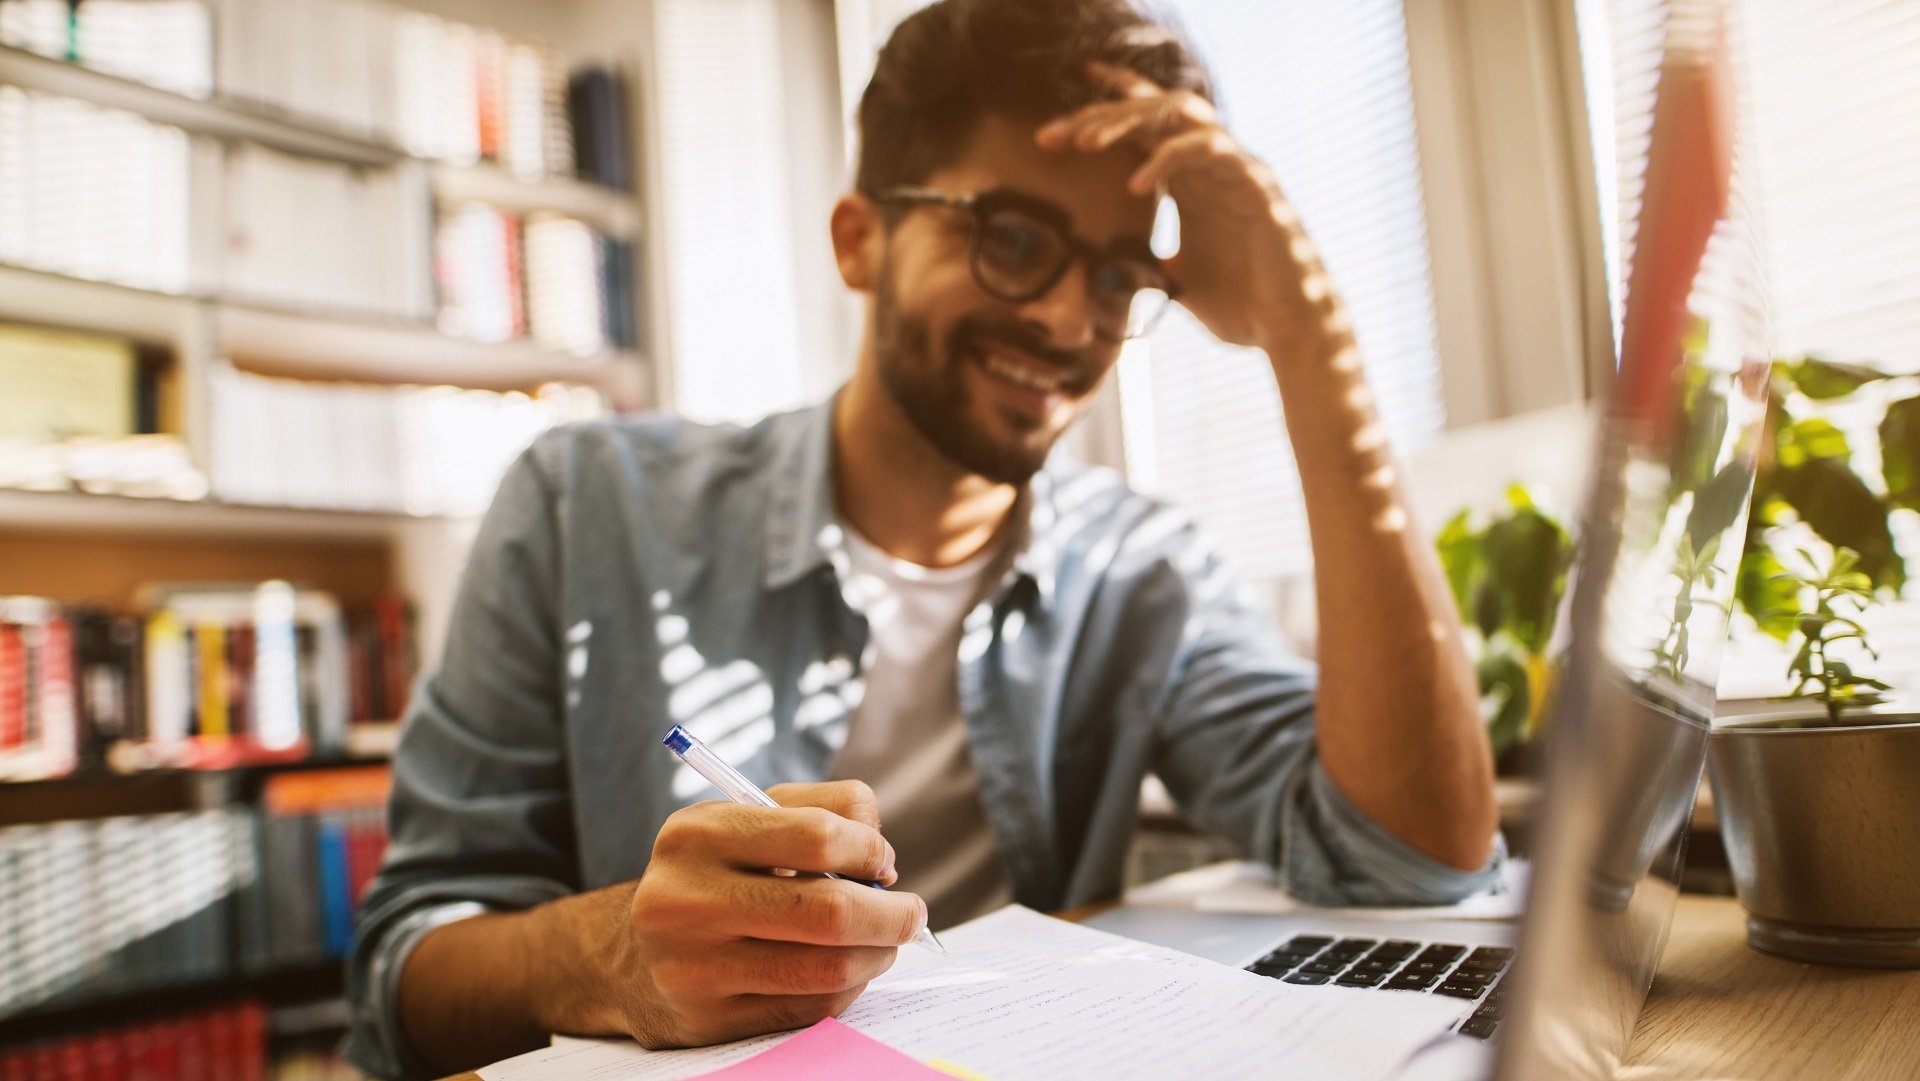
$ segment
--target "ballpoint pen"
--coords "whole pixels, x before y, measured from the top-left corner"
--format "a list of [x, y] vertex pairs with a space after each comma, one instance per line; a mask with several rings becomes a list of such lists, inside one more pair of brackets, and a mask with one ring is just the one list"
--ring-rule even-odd
[[[775, 808], [781, 807], [769, 795], [727, 763], [695, 736], [676, 723], [661, 741], [667, 748], [732, 801], [743, 804]], [[926, 925], [922, 925], [913, 941], [942, 954], [948, 952]], [[829, 872], [819, 872], [826, 878], [844, 880], [882, 890], [887, 888], [877, 882]]]

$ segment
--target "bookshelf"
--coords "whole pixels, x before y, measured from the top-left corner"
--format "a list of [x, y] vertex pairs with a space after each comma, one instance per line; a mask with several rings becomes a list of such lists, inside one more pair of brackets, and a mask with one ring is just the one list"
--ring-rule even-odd
[[[65, 491], [18, 488], [0, 468], [0, 598], [22, 595], [133, 612], [147, 583], [292, 581], [355, 609], [398, 593], [413, 602], [417, 656], [437, 656], [475, 521], [473, 507], [422, 512], [300, 493], [237, 496], [220, 478], [237, 460], [220, 395], [238, 377], [287, 390], [312, 389], [309, 411], [333, 417], [347, 391], [371, 398], [436, 386], [509, 398], [555, 384], [592, 389], [612, 410], [644, 409], [657, 399], [648, 346], [660, 332], [642, 318], [659, 286], [643, 271], [650, 244], [637, 123], [650, 60], [644, 26], [622, 5], [589, 0], [547, 7], [488, 0], [406, 0], [345, 8], [411, 12], [542, 41], [553, 57], [623, 73], [627, 184], [615, 188], [553, 168], [510, 170], [504, 148], [475, 160], [423, 151], [403, 128], [342, 122], [352, 105], [308, 111], [269, 103], [272, 78], [229, 93], [228, 56], [218, 55], [210, 94], [185, 93], [0, 44], [0, 87], [21, 100], [65, 99], [185, 133], [188, 272], [159, 278], [77, 268], [8, 250], [0, 235], [0, 323], [118, 337], [136, 348], [143, 372], [157, 374], [160, 437], [173, 439], [207, 482], [189, 498], [140, 498], [74, 479]], [[425, 266], [439, 282], [440, 297], [373, 305], [315, 300], [263, 287], [264, 263], [236, 258], [231, 251], [241, 159], [351, 178], [398, 177], [424, 197], [405, 221], [430, 261], [374, 260], [378, 273]], [[397, 720], [355, 724], [342, 744], [308, 757], [212, 756], [188, 769], [178, 757], [129, 753], [88, 762], [62, 778], [0, 782], [0, 893], [21, 881], [23, 829], [109, 829], [216, 813], [250, 817], [264, 862], [275, 857], [275, 812], [267, 795], [275, 778], [326, 774], [385, 763], [398, 736]], [[504, 336], [447, 317], [441, 252], [446, 218], [471, 205], [494, 208], [517, 229], [536, 221], [569, 220], [632, 253], [628, 270], [601, 293], [601, 336], [537, 332], [531, 281], [515, 279], [527, 314]], [[303, 955], [247, 968], [241, 930], [227, 948], [236, 968], [152, 979], [142, 986], [80, 985], [46, 999], [0, 995], [0, 1074], [23, 1042], [149, 1021], [167, 1012], [253, 999], [273, 1010], [272, 1031], [284, 1030], [282, 1011], [310, 1019], [293, 1026], [307, 1037], [343, 1025], [338, 958]], [[207, 2], [215, 36], [255, 33], [286, 4]], [[335, 469], [391, 467], [377, 456], [346, 457], [351, 435], [323, 449]], [[308, 807], [316, 831], [349, 811]], [[0, 158], [18, 152], [0, 107]], [[302, 94], [337, 92], [310, 68]], [[616, 300], [628, 305], [624, 333], [613, 320]], [[367, 857], [355, 848], [353, 875], [367, 874]], [[350, 810], [357, 829], [366, 826], [365, 807]]]

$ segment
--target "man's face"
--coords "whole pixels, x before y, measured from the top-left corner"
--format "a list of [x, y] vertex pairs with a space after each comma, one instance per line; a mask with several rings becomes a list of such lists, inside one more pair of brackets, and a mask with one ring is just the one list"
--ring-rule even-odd
[[[1118, 357], [1120, 343], [1096, 336], [1087, 293], [1087, 264], [1076, 258], [1049, 291], [1023, 304], [997, 299], [979, 286], [970, 265], [971, 214], [950, 208], [916, 207], [903, 211], [889, 236], [875, 286], [873, 317], [874, 362], [885, 390], [935, 450], [963, 469], [1000, 483], [1024, 483], [1041, 467], [1058, 436], [1087, 409], [1099, 383]], [[1126, 244], [1143, 248], [1152, 226], [1154, 201], [1127, 193], [1125, 181], [1140, 160], [1136, 152], [1118, 150], [1099, 153], [1041, 151], [1033, 145], [1033, 125], [989, 115], [981, 121], [963, 158], [925, 178], [921, 186], [951, 193], [1009, 192], [1050, 203], [1066, 212], [1072, 235], [1102, 253]]]

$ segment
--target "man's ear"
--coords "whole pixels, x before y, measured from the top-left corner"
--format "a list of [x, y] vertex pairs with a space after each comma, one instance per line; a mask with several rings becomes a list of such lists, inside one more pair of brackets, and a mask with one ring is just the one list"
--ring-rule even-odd
[[844, 284], [850, 289], [860, 292], [871, 292], [876, 282], [885, 244], [885, 223], [882, 209], [871, 200], [857, 193], [847, 193], [837, 201], [830, 215], [830, 231], [837, 267]]

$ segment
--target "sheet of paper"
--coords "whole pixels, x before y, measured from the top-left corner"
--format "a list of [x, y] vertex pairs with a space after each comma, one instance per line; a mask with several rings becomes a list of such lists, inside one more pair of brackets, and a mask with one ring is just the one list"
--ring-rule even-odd
[[1318, 907], [1301, 902], [1279, 885], [1273, 869], [1258, 862], [1231, 862], [1210, 865], [1158, 880], [1127, 893], [1127, 904], [1190, 908], [1200, 911], [1255, 914], [1315, 914], [1386, 921], [1455, 920], [1508, 920], [1518, 918], [1523, 909], [1530, 869], [1529, 861], [1510, 859], [1503, 864], [1501, 876], [1489, 889], [1449, 906], [1413, 907]]
[[698, 1076], [697, 1081], [845, 1081], [854, 1077], [866, 1081], [951, 1081], [951, 1076], [934, 1069], [830, 1017], [741, 1062]]
[[[1012, 906], [942, 934], [949, 957], [910, 948], [841, 1018], [846, 1024], [920, 1061], [946, 1059], [994, 1081], [1052, 1081], [1081, 1077], [1126, 1081], [1182, 1077], [1282, 1076], [1384, 1078], [1471, 1006], [1431, 996], [1290, 985], [1181, 953], [1059, 921]], [[659, 1081], [690, 1076], [744, 1059], [781, 1036], [713, 1048], [651, 1053], [625, 1041], [567, 1041], [480, 1071], [486, 1081], [540, 1081], [568, 1077], [599, 1081]]]

